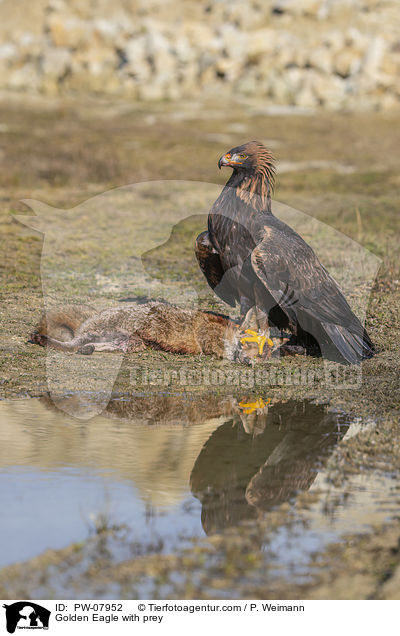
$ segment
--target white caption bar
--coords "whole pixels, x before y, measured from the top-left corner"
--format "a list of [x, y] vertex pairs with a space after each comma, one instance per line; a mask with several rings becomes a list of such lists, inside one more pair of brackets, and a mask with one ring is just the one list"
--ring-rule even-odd
[[113, 635], [138, 633], [155, 634], [171, 633], [192, 635], [209, 630], [210, 636], [228, 629], [230, 635], [245, 634], [248, 629], [261, 628], [264, 633], [288, 633], [311, 636], [337, 636], [339, 628], [345, 634], [350, 634], [355, 630], [365, 636], [374, 635], [387, 627], [397, 624], [400, 607], [400, 601], [228, 601], [200, 600], [189, 601], [167, 600], [119, 601], [92, 601], [77, 600], [53, 601], [5, 600], [0, 602], [0, 634], [28, 635], [35, 630], [37, 636], [42, 632], [47, 635], [72, 633], [80, 635], [101, 634]]

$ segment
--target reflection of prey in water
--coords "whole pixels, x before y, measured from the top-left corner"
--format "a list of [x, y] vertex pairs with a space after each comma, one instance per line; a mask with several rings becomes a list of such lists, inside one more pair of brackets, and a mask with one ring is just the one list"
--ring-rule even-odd
[[[54, 460], [75, 464], [96, 465], [98, 469], [111, 469], [134, 483], [146, 504], [160, 510], [175, 506], [187, 496], [188, 482], [193, 494], [201, 501], [203, 529], [208, 533], [237, 524], [242, 520], [256, 517], [276, 504], [289, 500], [298, 491], [309, 489], [323, 462], [348, 429], [344, 415], [329, 412], [325, 406], [293, 401], [272, 403], [266, 397], [248, 398], [221, 397], [213, 395], [194, 396], [165, 394], [122, 396], [112, 398], [101, 417], [94, 418], [83, 425], [82, 421], [57, 432], [53, 421], [49, 422], [48, 441], [62, 439], [62, 445], [50, 454]], [[69, 400], [77, 411], [90, 407], [90, 403], [97, 398], [95, 394], [72, 394], [62, 399]], [[50, 398], [41, 398], [40, 403], [52, 410], [57, 410]], [[50, 457], [48, 446], [43, 451], [47, 466]], [[63, 415], [63, 421], [71, 421]]]
[[273, 506], [288, 500], [299, 491], [308, 490], [316, 478], [321, 461], [327, 457], [348, 429], [343, 416], [327, 411], [324, 406], [303, 402], [290, 401], [259, 409], [247, 415], [241, 412], [214, 431], [199, 454], [192, 471], [190, 483], [192, 491], [202, 504], [202, 525], [207, 534], [235, 525], [242, 520], [256, 517]]
[[[162, 425], [169, 424], [185, 426], [200, 424], [209, 419], [229, 415], [232, 411], [232, 398], [221, 399], [221, 397], [212, 395], [189, 396], [182, 394], [155, 393], [138, 395], [114, 394], [102, 415], [108, 418], [127, 420], [140, 424], [155, 425]], [[39, 400], [49, 408], [59, 413], [60, 409], [81, 418], [86, 412], [90, 413], [94, 404], [102, 397], [95, 393], [77, 392], [57, 397], [56, 404], [50, 396], [44, 396]]]

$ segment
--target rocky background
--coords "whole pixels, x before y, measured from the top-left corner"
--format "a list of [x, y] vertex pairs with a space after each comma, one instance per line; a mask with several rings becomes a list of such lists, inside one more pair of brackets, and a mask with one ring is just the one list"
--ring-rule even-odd
[[392, 109], [400, 106], [400, 0], [212, 0], [196, 3], [192, 0], [38, 0], [28, 3], [24, 0], [0, 0], [0, 89], [35, 92], [51, 95], [85, 93], [116, 95], [143, 100], [175, 99], [207, 92], [227, 97], [262, 98], [265, 104], [298, 106], [304, 108], [324, 107], [330, 109]]

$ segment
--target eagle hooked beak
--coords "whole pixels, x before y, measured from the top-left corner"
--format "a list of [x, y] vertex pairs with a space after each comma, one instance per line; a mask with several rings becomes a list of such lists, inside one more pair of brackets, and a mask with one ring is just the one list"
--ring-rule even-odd
[[218, 162], [218, 166], [220, 170], [222, 166], [228, 166], [232, 164], [230, 164], [231, 154], [229, 153], [227, 153], [221, 157]]

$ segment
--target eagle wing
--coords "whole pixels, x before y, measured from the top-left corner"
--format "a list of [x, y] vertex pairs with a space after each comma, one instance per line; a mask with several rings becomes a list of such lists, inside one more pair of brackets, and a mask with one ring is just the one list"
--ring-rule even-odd
[[313, 250], [299, 235], [284, 224], [265, 227], [264, 238], [251, 253], [251, 264], [253, 271], [280, 307], [288, 316], [292, 323], [299, 323], [302, 328], [316, 338], [320, 345], [327, 341], [333, 344], [348, 362], [353, 363], [372, 354], [373, 346], [361, 323], [352, 311], [338, 285], [319, 260]]
[[234, 307], [238, 296], [231, 284], [229, 280], [229, 273], [225, 272], [218, 253], [211, 243], [208, 231], [204, 231], [197, 237], [195, 245], [195, 253], [201, 269], [206, 278], [208, 283], [215, 293], [226, 303]]

